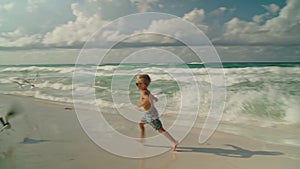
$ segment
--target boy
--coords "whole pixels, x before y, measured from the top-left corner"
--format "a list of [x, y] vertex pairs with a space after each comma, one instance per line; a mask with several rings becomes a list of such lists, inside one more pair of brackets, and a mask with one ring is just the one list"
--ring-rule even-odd
[[145, 133], [144, 124], [149, 124], [160, 133], [163, 135], [173, 143], [172, 148], [173, 151], [176, 151], [176, 149], [178, 142], [164, 129], [160, 120], [159, 121], [159, 116], [157, 111], [153, 103], [158, 101], [158, 99], [157, 98], [153, 96], [147, 88], [150, 84], [151, 80], [148, 74], [142, 74], [137, 76], [136, 81], [136, 85], [137, 89], [141, 91], [140, 101], [137, 105], [138, 108], [143, 107], [146, 113], [139, 123], [140, 133], [140, 141], [142, 142], [144, 141]]

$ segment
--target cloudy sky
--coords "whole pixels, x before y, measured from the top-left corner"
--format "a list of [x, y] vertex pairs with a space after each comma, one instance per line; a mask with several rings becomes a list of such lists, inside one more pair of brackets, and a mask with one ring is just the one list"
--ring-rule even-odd
[[[222, 61], [300, 61], [300, 0], [256, 0], [254, 1], [244, 0], [135, 0], [0, 0], [0, 64], [45, 63], [73, 63], [80, 49], [87, 40], [99, 29], [103, 26], [110, 23], [116, 19], [128, 15], [143, 12], [160, 12], [174, 15], [192, 23], [205, 33], [216, 48]], [[180, 34], [172, 29], [179, 25], [174, 24], [174, 27], [165, 28], [162, 26], [157, 27], [156, 24], [160, 21], [152, 21], [147, 25], [143, 25], [143, 29], [134, 31], [139, 31], [155, 29], [166, 29], [177, 36], [188, 36], [193, 37], [189, 31]], [[109, 42], [115, 41], [117, 37], [122, 37], [123, 32], [117, 27], [109, 31], [103, 32], [102, 38]], [[167, 43], [160, 38], [154, 37], [143, 38], [143, 40], [137, 38], [133, 38], [126, 42], [133, 45], [138, 43], [149, 42], [154, 43], [159, 46], [160, 43]], [[173, 41], [166, 41], [172, 46]], [[167, 23], [171, 21], [166, 20], [162, 22]], [[128, 35], [133, 32], [127, 32]], [[137, 20], [135, 24], [139, 24]]]

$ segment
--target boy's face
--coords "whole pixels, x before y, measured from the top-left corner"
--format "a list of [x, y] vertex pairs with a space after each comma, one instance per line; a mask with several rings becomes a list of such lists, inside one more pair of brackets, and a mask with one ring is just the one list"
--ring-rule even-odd
[[139, 79], [136, 79], [136, 86], [138, 90], [143, 90], [147, 89], [147, 85], [144, 83], [142, 83], [144, 82]]

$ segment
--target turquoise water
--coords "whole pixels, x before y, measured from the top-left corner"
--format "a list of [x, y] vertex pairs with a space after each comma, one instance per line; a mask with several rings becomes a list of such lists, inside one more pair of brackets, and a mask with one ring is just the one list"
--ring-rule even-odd
[[[97, 70], [95, 74], [95, 79], [89, 86], [78, 88], [74, 85], [74, 90], [85, 90], [89, 88], [95, 89], [96, 99], [93, 103], [106, 110], [118, 107], [127, 106], [121, 103], [115, 104], [112, 98], [112, 93], [127, 93], [132, 103], [136, 103], [139, 98], [139, 92], [136, 90], [134, 76], [137, 72], [150, 74], [152, 81], [150, 89], [157, 97], [161, 98], [162, 102], [158, 103], [160, 107], [164, 106], [162, 114], [167, 113], [172, 114], [176, 114], [180, 108], [180, 97], [181, 87], [175, 79], [167, 72], [172, 72], [173, 75], [179, 75], [186, 70], [192, 71], [200, 92], [199, 112], [199, 116], [206, 116], [210, 108], [211, 94], [211, 83], [207, 72], [207, 68], [220, 69], [224, 70], [226, 82], [227, 97], [220, 130], [237, 133], [251, 135], [261, 139], [278, 140], [278, 142], [291, 144], [300, 146], [300, 139], [298, 136], [300, 125], [300, 109], [299, 105], [300, 95], [300, 63], [281, 63], [223, 63], [222, 68], [217, 64], [162, 65], [153, 65], [149, 64], [139, 65], [130, 64], [124, 65], [111, 64], [98, 66], [92, 65], [79, 65], [80, 70], [85, 73], [94, 73], [93, 70]], [[0, 66], [0, 93], [5, 94], [11, 94], [29, 96], [47, 100], [72, 103], [72, 87], [73, 73], [75, 69], [74, 65], [9, 65], [5, 66]], [[279, 137], [278, 134], [273, 135], [269, 134], [268, 137], [262, 137], [267, 133], [255, 134], [249, 130], [252, 126], [269, 129], [275, 128], [281, 131], [289, 130], [288, 135], [283, 135]], [[126, 88], [116, 86], [112, 91], [112, 79], [129, 82]], [[190, 84], [190, 80], [180, 83], [188, 87]], [[191, 92], [186, 94], [191, 95], [196, 94]], [[82, 102], [86, 102], [83, 98]]]

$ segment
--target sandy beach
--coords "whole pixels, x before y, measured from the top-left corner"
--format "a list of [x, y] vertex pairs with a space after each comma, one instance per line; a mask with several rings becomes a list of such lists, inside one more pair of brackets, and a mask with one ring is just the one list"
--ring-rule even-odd
[[[149, 158], [139, 159], [133, 159], [120, 157], [112, 154], [104, 150], [92, 142], [87, 135], [82, 129], [77, 118], [73, 105], [60, 102], [53, 102], [27, 97], [8, 95], [0, 95], [0, 105], [1, 110], [7, 110], [12, 103], [18, 103], [18, 107], [20, 114], [11, 120], [12, 129], [6, 130], [0, 133], [0, 169], [65, 169], [69, 168], [76, 169], [92, 169], [96, 168], [107, 169], [181, 169], [193, 169], [206, 168], [213, 169], [217, 168], [244, 169], [251, 169], [255, 168], [260, 169], [270, 168], [275, 169], [298, 169], [300, 165], [300, 147], [278, 145], [266, 143], [244, 137], [221, 132], [217, 132], [205, 143], [200, 145], [198, 142], [198, 136], [201, 129], [197, 128], [193, 128], [186, 138], [179, 144], [176, 152], [167, 152], [161, 155]], [[137, 126], [133, 125], [128, 128], [121, 128], [122, 132], [138, 136], [138, 130]], [[126, 120], [120, 120], [120, 117], [116, 115], [105, 115], [112, 121], [116, 120], [120, 123], [126, 123]], [[155, 133], [148, 126], [146, 131], [150, 135]]]

